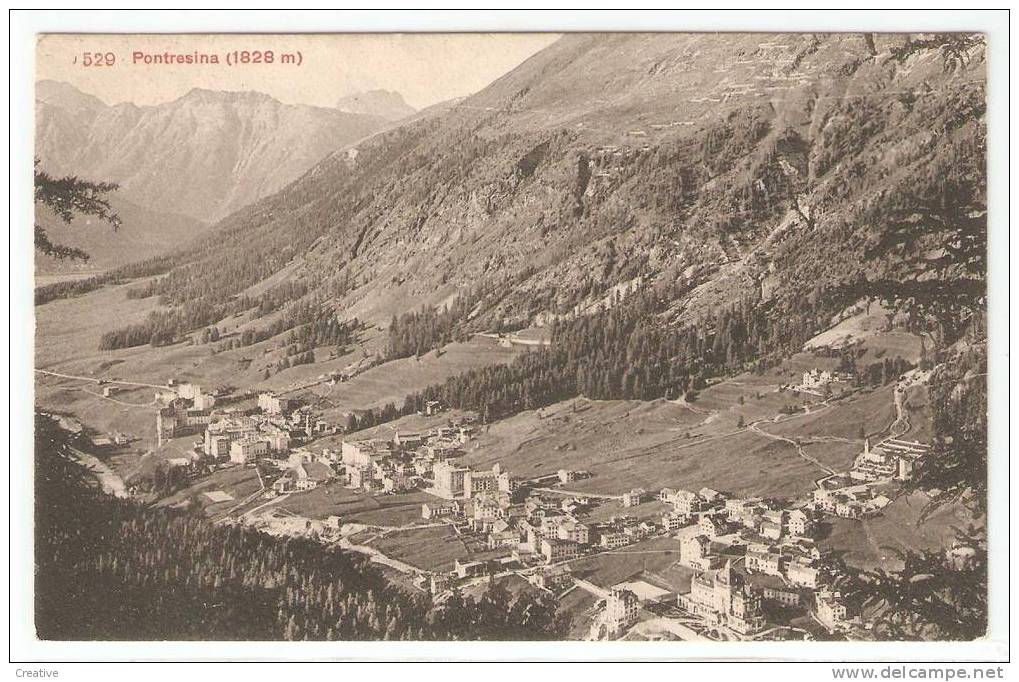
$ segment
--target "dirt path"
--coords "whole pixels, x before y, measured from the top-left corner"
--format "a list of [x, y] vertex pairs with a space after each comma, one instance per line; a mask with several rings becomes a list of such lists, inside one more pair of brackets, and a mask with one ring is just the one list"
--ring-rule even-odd
[[609, 494], [585, 492], [551, 488], [532, 488], [538, 492], [544, 492], [552, 494], [557, 494], [566, 496], [585, 497], [606, 500], [618, 500], [622, 499], [623, 495], [613, 495]]
[[770, 433], [763, 430], [758, 426], [759, 421], [749, 424], [749, 429], [761, 435], [771, 439], [785, 442], [793, 445], [800, 457], [809, 463], [821, 469], [831, 475], [836, 475], [838, 472], [822, 463], [814, 457], [806, 453], [798, 441], [791, 438]]
[[697, 407], [688, 402], [685, 397], [685, 396], [668, 401], [676, 405], [687, 409], [696, 414], [708, 416], [714, 415], [716, 411], [707, 410], [703, 408]]
[[[261, 510], [271, 505], [284, 501], [292, 494], [288, 492], [283, 494], [278, 497], [274, 498], [263, 504], [248, 511], [241, 515], [241, 518], [252, 517]], [[256, 493], [261, 494], [261, 490]], [[243, 506], [243, 502], [241, 506]]]
[[[784, 438], [755, 429], [754, 423], [749, 426], [692, 441], [684, 437], [677, 438], [653, 445], [634, 450], [624, 450], [621, 456], [600, 461], [599, 465], [611, 464], [644, 457], [651, 456], [657, 453], [665, 453], [669, 454], [681, 450], [728, 438], [752, 431], [769, 438]], [[826, 409], [830, 409], [832, 405], [825, 402], [809, 413], [801, 413], [785, 416], [775, 420], [763, 420], [769, 423], [777, 424], [799, 419]], [[818, 463], [819, 467], [830, 474], [837, 473]], [[804, 453], [802, 455], [809, 461], [813, 459]]]
[[[103, 380], [103, 378], [72, 375], [55, 372], [39, 369], [35, 369], [35, 373], [61, 378], [85, 381], [98, 384]], [[120, 380], [105, 380], [106, 383], [111, 384], [147, 387], [164, 390], [168, 388], [164, 385], [158, 385], [141, 382], [135, 382]]]
[[[250, 494], [229, 509], [225, 511], [221, 520], [224, 520], [231, 517], [237, 510], [254, 501], [261, 495], [262, 495], [265, 489], [263, 487], [258, 490]], [[250, 511], [255, 511], [266, 505], [261, 505]]]
[[124, 482], [108, 465], [92, 455], [72, 447], [70, 449], [78, 460], [81, 463], [91, 469], [96, 476], [105, 492], [120, 498], [126, 498], [130, 496], [126, 489]]
[[337, 543], [339, 547], [343, 549], [360, 553], [369, 557], [372, 562], [388, 566], [408, 575], [418, 575], [426, 572], [423, 570], [401, 561], [392, 558], [386, 555], [377, 549], [366, 545], [360, 545], [352, 543], [346, 536]]
[[890, 438], [898, 438], [904, 435], [910, 431], [912, 427], [909, 420], [908, 412], [905, 407], [906, 392], [901, 383], [896, 385], [893, 391], [893, 395], [896, 412], [896, 419], [888, 428]]
[[154, 410], [157, 402], [155, 398], [153, 400], [146, 403], [133, 403], [120, 400], [91, 391], [88, 390], [82, 387], [75, 389], [91, 396], [112, 402], [126, 407]]

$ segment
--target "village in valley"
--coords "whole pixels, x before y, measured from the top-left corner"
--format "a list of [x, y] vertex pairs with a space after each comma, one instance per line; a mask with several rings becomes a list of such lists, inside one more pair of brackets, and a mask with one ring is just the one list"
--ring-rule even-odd
[[[623, 488], [610, 493], [581, 490], [598, 475], [578, 468], [527, 474], [510, 460], [479, 466], [480, 437], [490, 428], [477, 417], [429, 400], [414, 418], [425, 427], [411, 430], [396, 423], [385, 437], [376, 432], [351, 434], [319, 413], [306, 393], [294, 398], [269, 390], [239, 401], [193, 383], [170, 382], [155, 390], [156, 445], [189, 443], [161, 461], [161, 472], [175, 493], [151, 502], [162, 506], [199, 506], [218, 523], [250, 525], [272, 534], [304, 536], [364, 554], [409, 590], [429, 593], [439, 601], [456, 591], [477, 592], [494, 583], [551, 593], [573, 608], [574, 635], [590, 639], [668, 639], [699, 640], [869, 638], [860, 602], [842, 591], [844, 566], [832, 558], [838, 552], [820, 542], [833, 521], [857, 522], [884, 514], [930, 446], [902, 434], [908, 431], [903, 384], [890, 392], [899, 415], [881, 439], [865, 437], [849, 469], [838, 471], [816, 460], [818, 475], [810, 491], [787, 497], [740, 495], [707, 487], [685, 489], [681, 480], [662, 480], [664, 488]], [[852, 376], [814, 367], [803, 372], [801, 381], [775, 390], [822, 403], [831, 399], [833, 386], [850, 384]], [[90, 444], [97, 453], [119, 448], [130, 440], [124, 433], [94, 435]], [[789, 413], [741, 425], [743, 430], [763, 435], [758, 422], [780, 423]], [[100, 380], [106, 400], [116, 395], [117, 381]], [[82, 430], [78, 420], [64, 416], [61, 423]], [[124, 493], [144, 498], [144, 491], [129, 485]], [[919, 378], [907, 371], [906, 384]], [[377, 506], [379, 517], [364, 514]]]

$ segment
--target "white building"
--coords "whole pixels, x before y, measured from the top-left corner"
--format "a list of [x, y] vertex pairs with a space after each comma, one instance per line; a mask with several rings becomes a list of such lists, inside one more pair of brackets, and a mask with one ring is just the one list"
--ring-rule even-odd
[[749, 570], [775, 576], [781, 576], [784, 562], [782, 555], [776, 552], [767, 552], [747, 551], [745, 557], [745, 567]]
[[637, 622], [639, 616], [640, 604], [638, 597], [632, 592], [628, 590], [612, 590], [606, 599], [603, 615], [603, 623], [609, 635], [613, 636], [617, 635]]
[[341, 460], [346, 465], [361, 467], [370, 467], [378, 460], [391, 454], [387, 442], [379, 440], [361, 440], [357, 441], [341, 441]]
[[599, 543], [601, 547], [608, 549], [613, 549], [625, 546], [630, 543], [630, 536], [622, 532], [612, 531], [600, 534]]
[[574, 581], [568, 565], [562, 565], [558, 566], [548, 566], [540, 567], [532, 574], [528, 578], [529, 582], [540, 588], [552, 591], [558, 591], [570, 586]]
[[832, 631], [843, 629], [849, 625], [848, 609], [841, 599], [840, 593], [827, 590], [823, 590], [815, 593], [816, 603], [816, 615], [819, 622]]
[[685, 566], [703, 571], [710, 570], [718, 567], [721, 563], [720, 557], [711, 553], [711, 541], [703, 534], [690, 534], [683, 539], [680, 546], [680, 563]]
[[468, 467], [462, 467], [447, 461], [438, 462], [433, 465], [434, 494], [445, 499], [455, 499], [464, 496], [465, 488], [465, 478], [469, 471]]
[[451, 502], [445, 503], [426, 503], [422, 505], [422, 519], [429, 519], [450, 516], [455, 516], [460, 515], [460, 510], [459, 503]]
[[831, 372], [827, 370], [820, 370], [816, 368], [810, 371], [804, 372], [801, 384], [803, 388], [813, 389], [822, 388], [833, 381], [833, 376]]
[[688, 517], [674, 512], [670, 513], [664, 513], [662, 516], [662, 525], [667, 532], [673, 532], [680, 529], [688, 523]]
[[716, 571], [710, 571], [699, 574], [691, 581], [691, 592], [679, 596], [677, 600], [679, 606], [696, 615], [703, 617], [709, 622], [725, 625], [744, 635], [760, 630], [765, 623], [761, 610], [761, 597], [745, 583], [743, 577], [733, 570], [731, 561]]
[[230, 445], [230, 457], [231, 461], [239, 464], [244, 464], [253, 462], [259, 457], [267, 455], [269, 450], [267, 441], [256, 438], [244, 438], [244, 439], [233, 441]]
[[623, 494], [621, 500], [622, 506], [627, 507], [637, 506], [643, 501], [647, 493], [643, 488], [637, 488]]
[[557, 538], [583, 545], [589, 544], [590, 538], [590, 531], [588, 526], [582, 523], [575, 521], [567, 521], [558, 525], [557, 532]]
[[194, 397], [193, 404], [194, 408], [200, 410], [209, 410], [215, 405], [216, 399], [212, 395], [200, 393]]
[[499, 480], [502, 473], [497, 463], [492, 470], [487, 470], [475, 471], [468, 469], [465, 470], [462, 483], [464, 496], [470, 498], [482, 493], [499, 490], [500, 486]]
[[794, 559], [787, 564], [785, 568], [786, 577], [791, 584], [811, 588], [816, 588], [819, 583], [820, 573], [818, 569], [812, 566], [806, 561], [798, 559]]
[[787, 528], [789, 535], [796, 537], [811, 537], [814, 532], [814, 526], [813, 519], [804, 511], [800, 509], [795, 509], [789, 513], [786, 520]]
[[672, 493], [669, 500], [672, 504], [676, 513], [685, 516], [691, 516], [703, 510], [706, 506], [703, 499], [696, 493], [684, 490], [677, 490]]
[[204, 447], [206, 454], [215, 457], [224, 457], [229, 454], [230, 444], [235, 441], [255, 437], [258, 433], [258, 424], [248, 416], [222, 419], [211, 423], [206, 427]]
[[282, 414], [289, 411], [291, 406], [291, 400], [280, 397], [274, 393], [269, 392], [258, 395], [258, 406], [264, 413], [274, 415]]
[[561, 561], [571, 560], [580, 557], [580, 547], [577, 543], [549, 538], [541, 538], [540, 551], [547, 563], [557, 563]]
[[294, 468], [295, 474], [295, 487], [299, 490], [309, 490], [329, 481], [334, 477], [334, 473], [330, 467], [324, 464], [312, 461], [299, 464]]

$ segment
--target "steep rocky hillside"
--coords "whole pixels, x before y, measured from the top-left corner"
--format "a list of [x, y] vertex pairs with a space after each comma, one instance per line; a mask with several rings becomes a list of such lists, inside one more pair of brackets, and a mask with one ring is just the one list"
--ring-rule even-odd
[[289, 265], [290, 294], [383, 324], [393, 315], [423, 305], [464, 301], [462, 323], [475, 329], [533, 324], [615, 303], [633, 289], [653, 287], [665, 302], [664, 320], [683, 324], [739, 300], [768, 306], [774, 315], [785, 315], [822, 300], [853, 300], [869, 286], [936, 280], [981, 285], [985, 195], [984, 48], [979, 38], [954, 35], [568, 35], [472, 97], [327, 157], [300, 180], [222, 221], [214, 235], [152, 269], [169, 274], [147, 292], [183, 308], [168, 325], [207, 324], [238, 306], [235, 295]]
[[379, 130], [388, 122], [379, 116], [347, 113], [325, 108], [285, 105], [268, 96], [254, 92], [222, 92], [196, 89], [176, 100], [155, 106], [109, 105], [64, 83], [41, 81], [36, 88], [36, 153], [41, 168], [54, 175], [72, 174], [119, 183], [124, 198], [151, 211], [175, 213], [208, 223], [275, 191], [295, 179], [330, 152]]

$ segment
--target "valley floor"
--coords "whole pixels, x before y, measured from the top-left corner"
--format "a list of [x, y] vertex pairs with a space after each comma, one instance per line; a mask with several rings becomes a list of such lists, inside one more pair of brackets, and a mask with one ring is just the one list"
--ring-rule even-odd
[[[548, 491], [593, 499], [587, 520], [596, 524], [622, 514], [639, 519], [658, 519], [669, 506], [655, 500], [621, 510], [618, 499], [630, 489], [715, 489], [743, 497], [808, 499], [821, 480], [850, 470], [867, 437], [875, 442], [891, 436], [926, 441], [930, 432], [923, 385], [906, 382], [873, 388], [835, 382], [825, 394], [797, 387], [804, 371], [832, 366], [834, 361], [805, 351], [766, 372], [713, 381], [692, 400], [597, 401], [579, 397], [481, 426], [467, 447], [464, 464], [479, 470], [498, 464], [523, 479], [542, 479], [563, 469], [586, 473], [567, 485], [548, 485]], [[38, 306], [36, 401], [40, 409], [76, 417], [91, 433], [127, 435], [129, 444], [99, 455], [111, 481], [128, 481], [160, 461], [188, 455], [200, 434], [171, 439], [156, 448], [154, 392], [171, 380], [222, 388], [241, 397], [232, 407], [251, 407], [258, 392], [268, 390], [306, 401], [327, 422], [339, 424], [347, 412], [402, 403], [404, 396], [475, 367], [508, 362], [521, 350], [482, 337], [446, 346], [442, 352], [376, 365], [345, 382], [328, 382], [324, 378], [381, 347], [381, 335], [368, 331], [359, 347], [340, 357], [316, 356], [316, 361], [264, 378], [257, 362], [265, 343], [215, 354], [201, 344], [93, 352], [108, 316], [126, 322], [142, 318], [152, 303], [125, 299], [123, 287], [109, 287], [78, 298]], [[353, 491], [335, 482], [265, 500], [266, 483], [252, 466], [224, 467], [157, 502], [169, 506], [198, 502], [206, 515], [219, 522], [253, 524], [279, 534], [305, 534], [312, 528], [349, 550], [367, 553], [410, 590], [421, 589], [420, 577], [452, 570], [455, 563], [506, 557], [508, 550], [490, 550], [479, 538], [446, 521], [422, 521], [421, 506], [438, 500], [424, 490], [391, 495]], [[950, 542], [953, 527], [968, 521], [961, 507], [948, 507], [922, 520], [923, 495], [896, 499], [879, 514], [862, 520], [834, 519], [827, 522], [818, 546], [840, 553], [849, 564], [862, 568], [895, 567], [898, 550], [939, 548]], [[568, 561], [575, 578], [597, 591], [629, 580], [649, 580], [673, 593], [687, 592], [694, 572], [678, 562], [680, 540], [667, 535]], [[397, 432], [422, 432], [466, 415], [447, 411], [432, 416], [412, 415], [358, 433], [320, 437], [304, 446], [315, 453], [338, 448], [342, 439], [391, 438]], [[583, 622], [589, 621], [598, 597], [579, 587], [562, 596], [565, 608]], [[644, 623], [641, 637], [678, 637]], [[226, 335], [240, 333], [245, 320], [228, 321]], [[508, 570], [500, 578], [522, 580], [527, 574]], [[889, 341], [879, 333], [869, 334], [872, 344]], [[323, 525], [338, 516], [343, 527]]]

